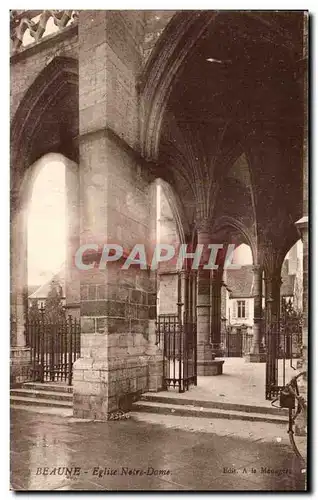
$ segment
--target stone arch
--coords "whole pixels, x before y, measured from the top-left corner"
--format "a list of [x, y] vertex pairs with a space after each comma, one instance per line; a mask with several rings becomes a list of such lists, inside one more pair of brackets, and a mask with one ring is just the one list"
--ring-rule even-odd
[[[256, 265], [258, 261], [258, 253], [257, 249], [258, 239], [257, 197], [257, 192], [253, 169], [251, 165], [251, 158], [248, 149], [243, 149], [242, 144], [237, 144], [235, 147], [224, 160], [219, 169], [224, 171], [222, 177], [218, 175], [220, 187], [219, 191], [221, 191], [222, 185], [222, 181], [225, 183], [231, 173], [231, 169], [233, 169], [234, 176], [238, 179], [239, 183], [248, 191], [250, 199], [252, 213], [251, 216], [251, 225], [248, 229], [247, 225], [237, 219], [237, 217], [225, 216], [218, 217], [218, 220], [227, 220], [231, 221], [230, 225], [243, 233], [249, 244], [251, 246], [254, 264]], [[243, 162], [243, 171], [235, 167], [238, 162]], [[231, 223], [234, 222], [235, 226]]]
[[[218, 17], [222, 15], [222, 11], [183, 11], [175, 14], [167, 25], [156, 44], [147, 62], [139, 81], [139, 90], [141, 94], [141, 149], [144, 156], [148, 159], [156, 160], [158, 156], [158, 150], [160, 139], [161, 127], [167, 103], [175, 81], [180, 75], [185, 58], [190, 54], [197, 42], [208, 27], [213, 24]], [[286, 49], [286, 57], [292, 61], [294, 47], [292, 40], [285, 31], [273, 19], [269, 19], [263, 13], [245, 12], [247, 18], [261, 24], [266, 27], [268, 34], [268, 41], [274, 45], [279, 45]]]
[[78, 135], [78, 75], [77, 62], [71, 58], [57, 57], [51, 61], [35, 79], [33, 83], [24, 96], [14, 116], [11, 126], [11, 259], [11, 299], [12, 339], [13, 345], [24, 346], [25, 297], [27, 290], [27, 249], [26, 212], [25, 208], [31, 194], [33, 184], [39, 172], [35, 162], [49, 153], [60, 153], [70, 168], [66, 168], [66, 183], [68, 194], [68, 206], [73, 207], [71, 216], [72, 222], [68, 228], [72, 249], [79, 241], [78, 199], [79, 193], [78, 170], [78, 157], [76, 139]]
[[[12, 175], [11, 176], [13, 190], [17, 188], [25, 169], [46, 153], [51, 152], [59, 152], [74, 161], [78, 161], [75, 145], [67, 146], [69, 140], [73, 143], [72, 139], [78, 135], [78, 105], [74, 106], [77, 100], [78, 88], [78, 64], [74, 59], [65, 57], [55, 57], [42, 71], [36, 78], [25, 94], [13, 118], [11, 126], [11, 145], [10, 150]], [[54, 124], [50, 121], [49, 126], [50, 134], [55, 133], [54, 142], [49, 143], [48, 138], [41, 145], [38, 138], [47, 131], [41, 129], [45, 124], [46, 118], [55, 118]], [[71, 121], [65, 122], [65, 116], [68, 110], [72, 116]], [[66, 107], [65, 105], [69, 97], [73, 97]], [[67, 125], [71, 125], [71, 130], [67, 131]]]
[[167, 200], [171, 209], [174, 218], [176, 222], [179, 240], [181, 244], [187, 242], [189, 233], [190, 233], [189, 225], [184, 215], [183, 208], [180, 199], [171, 186], [166, 180], [160, 179], [160, 183]]
[[255, 266], [258, 262], [257, 244], [255, 240], [251, 234], [249, 230], [243, 223], [236, 219], [232, 217], [228, 216], [221, 216], [217, 220], [213, 226], [213, 232], [218, 232], [224, 228], [229, 227], [234, 229], [244, 237], [246, 243], [250, 246], [252, 254], [253, 259], [253, 263]]
[[[67, 210], [66, 215], [66, 245], [65, 252], [66, 304], [70, 312], [77, 312], [79, 300], [79, 287], [77, 271], [72, 264], [72, 258], [79, 244], [79, 205], [78, 200], [79, 194], [78, 165], [61, 154], [51, 153], [43, 156], [26, 170], [17, 195], [19, 202], [11, 216], [11, 312], [15, 327], [12, 341], [21, 345], [24, 341], [24, 323], [26, 319], [28, 280], [28, 208], [31, 199], [34, 185], [39, 174], [47, 163], [55, 162], [62, 163], [65, 169], [65, 193]], [[45, 241], [40, 243], [45, 249]]]

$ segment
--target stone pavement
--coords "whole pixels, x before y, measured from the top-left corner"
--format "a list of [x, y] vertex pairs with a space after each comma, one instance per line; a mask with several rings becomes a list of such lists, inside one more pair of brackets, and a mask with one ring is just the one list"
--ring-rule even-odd
[[[185, 425], [168, 426], [161, 422], [131, 419], [114, 422], [93, 422], [14, 409], [11, 412], [11, 488], [15, 490], [114, 490], [154, 491], [158, 490], [257, 491], [270, 491], [274, 490], [305, 491], [305, 476], [303, 466], [293, 453], [287, 441], [279, 438], [286, 430], [273, 424], [263, 424], [259, 427], [252, 427], [260, 424], [217, 420], [210, 422], [211, 428], [197, 426], [200, 419], [187, 420]], [[241, 435], [242, 425], [245, 431]]]
[[[246, 362], [244, 358], [221, 358], [225, 361], [223, 367], [223, 374], [218, 376], [203, 376], [197, 378], [197, 386], [190, 386], [189, 390], [180, 394], [174, 389], [158, 392], [157, 394], [164, 397], [168, 397], [172, 394], [181, 399], [191, 399], [201, 401], [208, 401], [243, 404], [266, 407], [271, 407], [271, 402], [265, 400], [265, 363], [252, 363]], [[294, 370], [290, 367], [290, 360], [286, 360], [285, 370], [285, 384], [300, 371]], [[284, 385], [283, 374], [283, 360], [278, 360], [278, 384]], [[296, 366], [297, 360], [293, 360], [293, 365]]]

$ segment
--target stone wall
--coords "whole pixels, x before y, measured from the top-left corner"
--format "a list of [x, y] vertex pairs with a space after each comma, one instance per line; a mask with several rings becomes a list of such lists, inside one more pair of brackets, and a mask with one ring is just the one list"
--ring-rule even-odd
[[80, 126], [82, 133], [95, 131], [101, 128], [109, 127], [132, 147], [138, 148], [139, 135], [138, 114], [138, 97], [136, 85], [141, 65], [141, 52], [140, 45], [143, 34], [143, 12], [105, 11], [81, 11], [79, 18], [80, 72]]

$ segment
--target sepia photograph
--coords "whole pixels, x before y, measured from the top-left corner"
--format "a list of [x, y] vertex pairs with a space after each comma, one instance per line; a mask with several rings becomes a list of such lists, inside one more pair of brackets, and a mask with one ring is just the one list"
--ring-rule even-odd
[[10, 35], [10, 312], [10, 469], [10, 491], [87, 492], [309, 492], [307, 449], [308, 411], [308, 324], [309, 192], [308, 171], [309, 143], [308, 128], [310, 11], [304, 10], [138, 10], [129, 10], [7, 10]]

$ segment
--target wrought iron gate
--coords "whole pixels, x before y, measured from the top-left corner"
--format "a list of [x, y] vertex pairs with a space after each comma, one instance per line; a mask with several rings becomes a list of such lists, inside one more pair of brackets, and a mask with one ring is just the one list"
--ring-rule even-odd
[[162, 314], [158, 316], [156, 325], [157, 327], [157, 344], [159, 344], [163, 352], [163, 386], [165, 390], [170, 387], [177, 388], [181, 392], [188, 390], [191, 384], [197, 385], [197, 346], [196, 323], [196, 274], [187, 272], [183, 272], [178, 275], [178, 289], [177, 314]]
[[43, 310], [37, 317], [29, 318], [26, 324], [26, 333], [28, 344], [31, 350], [31, 377], [33, 381], [38, 381], [42, 382], [51, 381], [64, 381], [71, 385], [72, 383], [72, 372], [73, 364], [80, 355], [80, 320], [72, 317], [72, 316], [55, 318], [45, 315]]
[[297, 359], [301, 358], [302, 332], [302, 323], [300, 315], [295, 313], [291, 305], [282, 304], [282, 313], [279, 323], [273, 323], [267, 328], [266, 335], [266, 399], [270, 400], [278, 396], [279, 392], [283, 389], [287, 382], [292, 377], [291, 372], [297, 368]]
[[164, 389], [168, 389], [169, 387], [178, 388], [180, 392], [186, 392], [191, 384], [197, 385], [196, 332], [196, 325], [188, 323], [182, 324], [179, 320], [177, 315], [159, 315], [157, 323], [157, 340], [160, 344], [163, 350], [163, 383]]
[[233, 326], [228, 326], [221, 332], [221, 336], [222, 356], [227, 357], [242, 357], [250, 352], [253, 340], [253, 334], [248, 332], [249, 331], [245, 328]]

